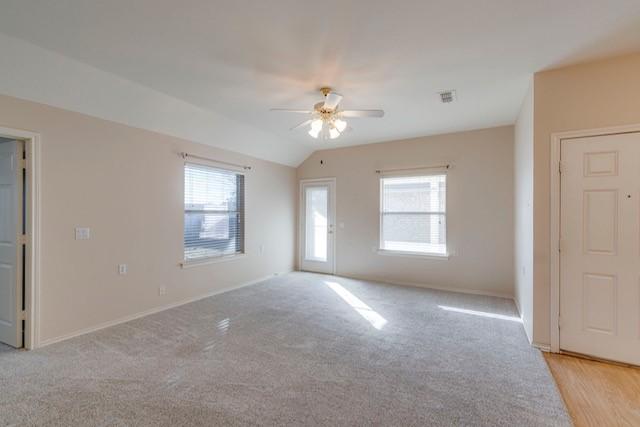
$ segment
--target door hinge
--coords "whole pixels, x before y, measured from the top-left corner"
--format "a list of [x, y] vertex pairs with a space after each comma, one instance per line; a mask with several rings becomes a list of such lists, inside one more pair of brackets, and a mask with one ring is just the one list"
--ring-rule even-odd
[[561, 174], [562, 174], [562, 163], [560, 160], [558, 163], [558, 173]]
[[19, 320], [26, 320], [26, 311], [22, 310], [21, 312], [20, 310], [19, 316]]
[[558, 319], [558, 329], [561, 329], [562, 325], [562, 317], [559, 316]]
[[27, 244], [27, 235], [26, 235], [23, 234], [18, 237], [18, 244], [22, 244], [25, 245]]
[[26, 169], [27, 165], [26, 159], [22, 158], [19, 161], [19, 167], [22, 169]]
[[558, 244], [558, 252], [562, 252], [563, 240], [564, 239], [559, 239]]

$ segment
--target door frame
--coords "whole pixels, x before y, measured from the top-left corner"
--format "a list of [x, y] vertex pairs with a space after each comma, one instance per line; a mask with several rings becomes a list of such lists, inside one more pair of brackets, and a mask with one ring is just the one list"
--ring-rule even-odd
[[331, 274], [336, 274], [336, 265], [337, 255], [336, 250], [337, 230], [338, 228], [335, 223], [336, 222], [336, 197], [337, 189], [335, 177], [328, 177], [324, 178], [319, 178], [299, 179], [299, 193], [298, 204], [299, 208], [298, 217], [298, 254], [297, 258], [298, 262], [298, 270], [302, 272], [302, 265], [304, 241], [303, 217], [305, 212], [304, 199], [304, 194], [303, 190], [304, 184], [330, 181], [333, 185], [333, 191], [330, 200], [331, 209], [330, 211], [334, 221], [332, 247], [331, 247], [333, 255], [332, 259]]
[[37, 133], [29, 131], [4, 127], [0, 127], [0, 137], [19, 139], [24, 141], [27, 158], [26, 166], [27, 176], [26, 188], [28, 196], [26, 203], [27, 214], [26, 219], [26, 229], [27, 243], [25, 265], [25, 333], [23, 347], [29, 350], [39, 347], [40, 339], [40, 264], [41, 260], [40, 255], [40, 196], [41, 186], [40, 177], [41, 173], [40, 164], [41, 136]]
[[550, 174], [550, 352], [560, 353], [560, 269], [561, 255], [560, 251], [561, 201], [561, 147], [563, 141], [587, 137], [602, 136], [640, 132], [640, 124], [629, 125], [551, 133]]

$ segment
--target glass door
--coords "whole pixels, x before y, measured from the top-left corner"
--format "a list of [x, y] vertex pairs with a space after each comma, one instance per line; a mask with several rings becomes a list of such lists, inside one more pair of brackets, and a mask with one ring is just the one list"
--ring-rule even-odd
[[334, 273], [334, 241], [335, 237], [334, 216], [335, 180], [306, 180], [301, 182], [301, 217], [300, 222], [301, 226], [300, 265], [301, 270], [325, 273]]

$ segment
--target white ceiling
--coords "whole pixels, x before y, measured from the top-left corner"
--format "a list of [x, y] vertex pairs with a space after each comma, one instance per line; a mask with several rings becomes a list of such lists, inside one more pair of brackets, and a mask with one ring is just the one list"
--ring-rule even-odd
[[[242, 138], [242, 129], [251, 129], [251, 142], [244, 141], [239, 151], [295, 166], [314, 150], [341, 145], [352, 145], [513, 123], [533, 72], [585, 60], [640, 50], [640, 0], [396, 0], [321, 0], [245, 0], [223, 1], [199, 0], [116, 0], [102, 1], [70, 0], [0, 0], [0, 32], [97, 68], [243, 126], [229, 139]], [[310, 108], [320, 97], [317, 88], [328, 84], [344, 95], [343, 108], [382, 108], [387, 112], [383, 119], [355, 119], [350, 122], [354, 130], [333, 142], [313, 140], [303, 130], [287, 131], [303, 117], [268, 112], [271, 107]], [[438, 104], [437, 90], [457, 89], [458, 101], [450, 105]], [[203, 130], [197, 140], [233, 149], [235, 141], [210, 141]], [[119, 109], [117, 97], [112, 96], [104, 108]]]

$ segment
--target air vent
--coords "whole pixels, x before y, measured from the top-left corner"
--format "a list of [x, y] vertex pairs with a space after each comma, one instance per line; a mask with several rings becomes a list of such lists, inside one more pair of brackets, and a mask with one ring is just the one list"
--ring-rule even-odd
[[455, 90], [445, 90], [447, 91], [442, 91], [438, 92], [439, 98], [440, 96], [440, 101], [445, 104], [454, 102], [456, 98], [456, 94]]

